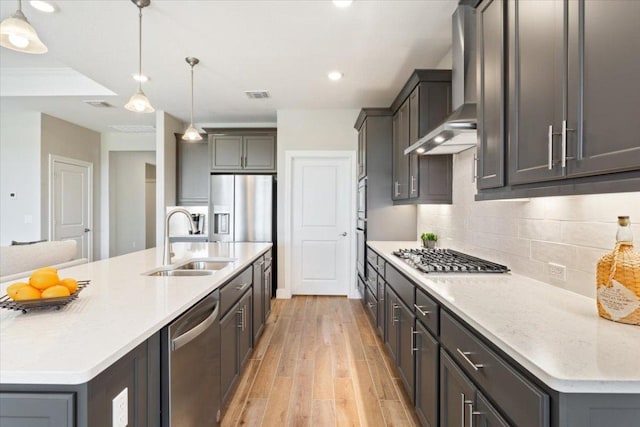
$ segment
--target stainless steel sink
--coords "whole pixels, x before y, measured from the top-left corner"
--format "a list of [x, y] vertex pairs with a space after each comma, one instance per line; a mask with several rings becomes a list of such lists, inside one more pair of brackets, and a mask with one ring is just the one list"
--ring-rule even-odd
[[217, 271], [226, 267], [230, 264], [230, 261], [226, 262], [218, 261], [192, 261], [185, 264], [179, 266], [173, 271], [201, 271], [205, 270], [210, 271]]
[[213, 275], [216, 271], [203, 269], [198, 270], [190, 269], [177, 269], [173, 270], [163, 270], [157, 271], [150, 273], [145, 274], [151, 276], [204, 276]]

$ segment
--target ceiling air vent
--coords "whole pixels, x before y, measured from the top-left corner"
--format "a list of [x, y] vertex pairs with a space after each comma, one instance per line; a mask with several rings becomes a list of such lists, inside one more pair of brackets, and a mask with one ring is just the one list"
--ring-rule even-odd
[[84, 100], [83, 102], [94, 107], [99, 108], [109, 108], [113, 107], [112, 105], [107, 102], [103, 100]]
[[244, 92], [248, 98], [253, 99], [265, 99], [270, 98], [270, 95], [268, 91], [264, 90], [251, 90], [247, 91], [244, 91]]
[[109, 127], [115, 130], [120, 132], [131, 133], [151, 133], [155, 132], [155, 127], [151, 125], [110, 125]]

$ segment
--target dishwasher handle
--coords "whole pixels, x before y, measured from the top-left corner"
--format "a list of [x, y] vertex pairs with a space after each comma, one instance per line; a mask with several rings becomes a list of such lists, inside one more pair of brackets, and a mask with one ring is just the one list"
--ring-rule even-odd
[[200, 323], [191, 329], [175, 338], [171, 339], [171, 350], [174, 351], [187, 344], [196, 338], [208, 329], [216, 320], [218, 316], [219, 312], [219, 308], [220, 304], [216, 303], [214, 309], [210, 315]]

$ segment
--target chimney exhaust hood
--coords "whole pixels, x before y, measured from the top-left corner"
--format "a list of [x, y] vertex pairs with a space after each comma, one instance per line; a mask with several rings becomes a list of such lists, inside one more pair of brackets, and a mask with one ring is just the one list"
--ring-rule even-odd
[[473, 147], [477, 144], [476, 81], [476, 9], [467, 5], [459, 5], [452, 17], [452, 27], [453, 31], [452, 44], [452, 99], [454, 111], [444, 122], [435, 128], [404, 151], [405, 155], [414, 153], [432, 155], [457, 153]]

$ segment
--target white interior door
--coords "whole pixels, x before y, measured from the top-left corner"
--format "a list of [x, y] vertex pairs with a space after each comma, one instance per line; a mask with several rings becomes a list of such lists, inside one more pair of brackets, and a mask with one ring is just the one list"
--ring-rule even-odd
[[51, 197], [51, 218], [50, 222], [51, 240], [76, 240], [78, 251], [77, 257], [92, 259], [91, 205], [92, 195], [91, 179], [92, 175], [92, 164], [71, 159], [52, 158]]
[[291, 289], [293, 294], [334, 295], [349, 295], [349, 265], [351, 258], [351, 206], [353, 194], [351, 175], [351, 159], [347, 157], [302, 157], [293, 159], [291, 185], [291, 275], [292, 283]]

